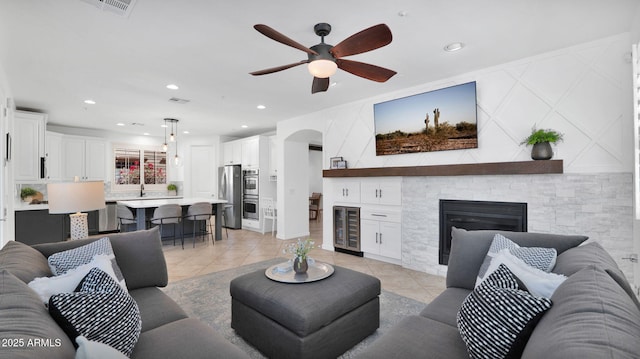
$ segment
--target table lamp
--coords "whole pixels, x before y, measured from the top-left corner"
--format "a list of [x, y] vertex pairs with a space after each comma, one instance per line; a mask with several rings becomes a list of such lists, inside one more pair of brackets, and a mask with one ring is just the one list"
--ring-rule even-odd
[[85, 238], [88, 237], [88, 228], [87, 213], [80, 213], [84, 211], [90, 211], [105, 208], [104, 181], [92, 181], [80, 182], [76, 180], [75, 182], [55, 183], [51, 183], [47, 184], [47, 193], [48, 197], [49, 213], [54, 214], [63, 214], [70, 213], [70, 236], [72, 240]]

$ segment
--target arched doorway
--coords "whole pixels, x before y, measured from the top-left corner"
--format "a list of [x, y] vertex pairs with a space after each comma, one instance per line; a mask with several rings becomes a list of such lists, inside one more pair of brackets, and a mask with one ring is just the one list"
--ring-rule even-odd
[[[309, 207], [310, 183], [314, 183], [313, 188], [318, 188], [318, 183], [322, 184], [322, 156], [320, 154], [319, 169], [315, 170], [317, 164], [311, 164], [309, 150], [310, 145], [317, 146], [322, 146], [323, 135], [321, 131], [312, 129], [299, 129], [288, 134], [281, 135], [279, 130], [277, 143], [279, 150], [277, 194], [278, 224], [277, 238], [282, 239], [288, 239], [309, 236]], [[320, 180], [314, 177], [320, 175]]]

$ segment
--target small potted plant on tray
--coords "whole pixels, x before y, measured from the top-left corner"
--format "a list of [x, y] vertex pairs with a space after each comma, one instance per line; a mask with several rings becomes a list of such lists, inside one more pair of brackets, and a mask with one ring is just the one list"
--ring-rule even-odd
[[167, 186], [168, 194], [172, 196], [178, 195], [177, 194], [177, 186], [174, 184], [168, 184]]
[[304, 240], [298, 239], [297, 243], [292, 243], [286, 246], [283, 252], [286, 254], [292, 254], [294, 257], [293, 268], [296, 273], [305, 273], [308, 269], [308, 264], [307, 259], [309, 251], [314, 248], [314, 242], [309, 239]]
[[30, 202], [32, 201], [34, 196], [36, 196], [38, 192], [34, 189], [30, 187], [22, 187], [20, 195], [21, 199], [25, 202]]
[[558, 142], [563, 140], [563, 134], [551, 129], [536, 129], [534, 126], [530, 135], [523, 140], [521, 144], [528, 145], [532, 145], [531, 158], [535, 160], [547, 160], [553, 158], [553, 151], [550, 144]]

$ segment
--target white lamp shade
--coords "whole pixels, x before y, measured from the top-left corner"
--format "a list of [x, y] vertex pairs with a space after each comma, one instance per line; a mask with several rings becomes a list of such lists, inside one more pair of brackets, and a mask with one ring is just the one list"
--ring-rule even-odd
[[315, 77], [320, 78], [327, 78], [333, 75], [337, 70], [337, 65], [334, 61], [322, 59], [312, 61], [308, 65], [308, 69], [311, 74]]
[[49, 212], [53, 214], [82, 212], [95, 210], [105, 208], [104, 181], [88, 181], [86, 182], [76, 182], [54, 183], [47, 184], [47, 189]]

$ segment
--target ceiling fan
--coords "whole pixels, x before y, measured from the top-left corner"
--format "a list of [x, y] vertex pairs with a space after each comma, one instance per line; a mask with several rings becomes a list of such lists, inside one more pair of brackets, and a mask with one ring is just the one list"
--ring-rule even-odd
[[329, 84], [329, 77], [333, 75], [338, 68], [360, 77], [379, 82], [384, 82], [396, 74], [396, 72], [382, 67], [356, 61], [343, 59], [342, 57], [363, 53], [388, 45], [392, 40], [392, 34], [387, 25], [383, 24], [376, 25], [361, 31], [351, 36], [334, 46], [325, 43], [323, 38], [331, 32], [331, 26], [325, 22], [314, 25], [314, 32], [322, 38], [320, 43], [309, 48], [295, 41], [266, 25], [258, 24], [254, 26], [257, 31], [274, 40], [281, 43], [303, 51], [308, 54], [308, 59], [285, 65], [249, 73], [254, 76], [268, 74], [280, 71], [304, 64], [308, 64], [309, 71], [314, 77], [312, 85], [312, 93], [327, 91]]

